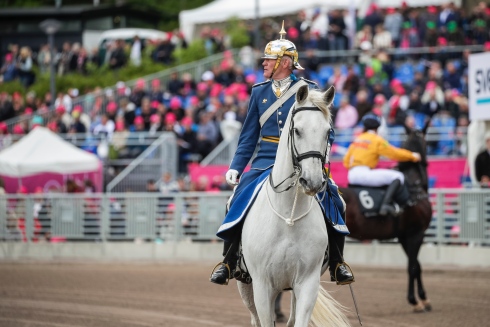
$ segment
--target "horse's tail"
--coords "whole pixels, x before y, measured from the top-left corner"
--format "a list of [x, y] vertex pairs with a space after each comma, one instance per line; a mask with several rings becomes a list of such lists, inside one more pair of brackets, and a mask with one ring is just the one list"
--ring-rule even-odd
[[317, 300], [314, 307], [312, 314], [311, 319], [312, 326], [317, 327], [330, 326], [347, 327], [351, 326], [349, 321], [344, 312], [348, 309], [334, 299], [320, 284], [319, 289]]

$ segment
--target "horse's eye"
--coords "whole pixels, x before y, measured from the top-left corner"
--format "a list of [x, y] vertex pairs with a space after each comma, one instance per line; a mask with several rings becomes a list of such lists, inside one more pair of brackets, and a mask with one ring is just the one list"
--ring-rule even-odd
[[294, 129], [294, 134], [299, 137], [301, 134], [299, 130], [295, 128]]

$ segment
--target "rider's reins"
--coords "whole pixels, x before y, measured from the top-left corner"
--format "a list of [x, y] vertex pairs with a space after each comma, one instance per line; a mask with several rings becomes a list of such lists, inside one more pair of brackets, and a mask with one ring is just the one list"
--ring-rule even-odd
[[[297, 150], [294, 135], [295, 131], [294, 124], [294, 118], [297, 113], [303, 111], [319, 111], [323, 113], [323, 111], [316, 107], [306, 107], [296, 108], [294, 104], [292, 111], [291, 124], [288, 132], [289, 136], [288, 140], [291, 152], [293, 172], [278, 184], [274, 186], [272, 175], [272, 171], [269, 177], [270, 186], [275, 193], [281, 193], [290, 190], [292, 187], [297, 186], [295, 193], [295, 197], [290, 217], [288, 218], [283, 216], [273, 208], [268, 191], [266, 188], [267, 197], [270, 207], [277, 216], [286, 222], [289, 226], [293, 226], [294, 222], [302, 218], [308, 214], [312, 207], [313, 199], [311, 200], [310, 205], [307, 211], [301, 215], [295, 218], [293, 218], [298, 196], [299, 188], [298, 181], [301, 175], [302, 170], [300, 164], [301, 161], [308, 158], [316, 158], [320, 159], [323, 168], [325, 166], [325, 162], [329, 149], [328, 143], [324, 152], [316, 151], [308, 151], [300, 154]], [[322, 171], [323, 177], [323, 184], [321, 189], [319, 192], [323, 191], [327, 185], [328, 176], [324, 168]], [[284, 189], [278, 191], [278, 188], [290, 179], [294, 180]]]

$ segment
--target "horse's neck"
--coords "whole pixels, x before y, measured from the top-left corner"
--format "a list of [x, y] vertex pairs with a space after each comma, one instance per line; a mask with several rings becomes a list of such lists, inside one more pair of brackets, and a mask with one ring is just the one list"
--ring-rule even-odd
[[[271, 173], [272, 178], [276, 185], [285, 179], [292, 174], [294, 170], [292, 158], [292, 154], [290, 150], [289, 137], [289, 133], [291, 122], [292, 113], [293, 109], [290, 109], [289, 113], [283, 128], [282, 134], [280, 136], [274, 167]], [[289, 181], [284, 182], [289, 185]]]
[[[277, 190], [283, 190], [295, 180], [297, 183], [298, 176], [290, 177], [294, 171], [294, 169], [290, 142], [289, 137], [289, 133], [293, 108], [291, 109], [286, 120], [279, 142], [274, 165], [271, 174], [272, 179], [275, 186], [284, 181], [286, 181]], [[299, 191], [296, 194], [296, 187], [292, 187], [290, 190], [279, 193], [275, 193], [275, 197], [279, 197], [282, 201], [290, 201], [297, 196], [299, 201], [307, 197], [303, 192]]]

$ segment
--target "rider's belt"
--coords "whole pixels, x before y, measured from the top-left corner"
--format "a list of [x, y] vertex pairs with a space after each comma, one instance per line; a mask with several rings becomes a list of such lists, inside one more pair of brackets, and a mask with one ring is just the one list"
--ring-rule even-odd
[[279, 143], [279, 137], [271, 136], [263, 136], [262, 139], [262, 141], [275, 143]]

